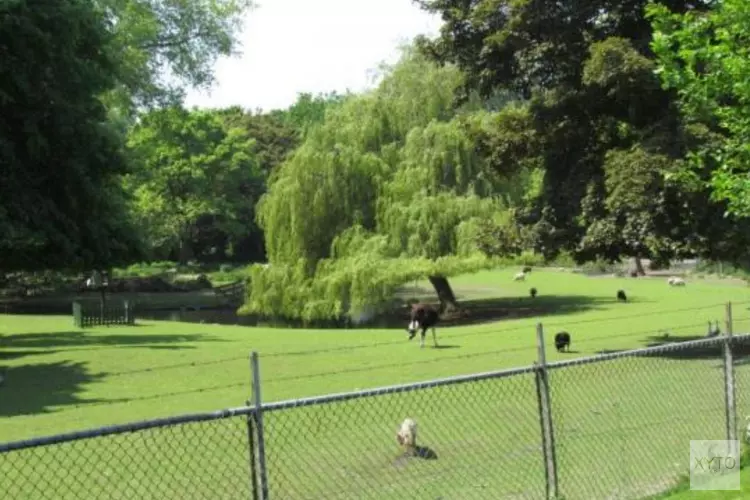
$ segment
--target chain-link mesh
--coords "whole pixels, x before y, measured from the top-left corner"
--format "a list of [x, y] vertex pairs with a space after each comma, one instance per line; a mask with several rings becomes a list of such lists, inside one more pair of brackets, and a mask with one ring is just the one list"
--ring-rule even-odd
[[[529, 372], [509, 377], [495, 378], [310, 406], [263, 412], [270, 499], [345, 499], [436, 498], [449, 499], [544, 498], [545, 481], [541, 431], [534, 374]], [[395, 436], [404, 418], [413, 418], [417, 423], [417, 443], [421, 456], [405, 458]]]
[[689, 471], [689, 441], [701, 439], [726, 439], [724, 364], [720, 337], [691, 343], [678, 342], [601, 362], [568, 365], [550, 370], [552, 413], [560, 494], [567, 499], [641, 498], [667, 489]]
[[247, 416], [235, 416], [222, 419], [165, 426], [7, 452], [0, 455], [0, 496], [3, 500], [22, 499], [36, 500], [43, 499], [135, 499], [219, 499], [252, 498], [250, 448], [248, 439]]
[[[733, 340], [732, 349], [735, 388], [736, 422], [738, 430], [737, 437], [743, 443], [750, 444], [750, 405], [750, 336], [739, 336]], [[736, 322], [735, 330], [737, 330], [737, 326], [744, 327], [740, 332], [746, 332], [750, 331], [750, 320]]]
[[[270, 499], [401, 498], [481, 499], [492, 498], [544, 498], [547, 485], [536, 377], [533, 367], [492, 376], [478, 376], [390, 389], [366, 391], [353, 395], [265, 405], [263, 413], [266, 468]], [[689, 440], [727, 438], [727, 414], [723, 346], [726, 338], [718, 337], [686, 342], [673, 342], [648, 349], [552, 364], [549, 368], [551, 411], [559, 495], [567, 499], [639, 498], [665, 490], [689, 470]], [[0, 490], [4, 499], [112, 499], [253, 498], [253, 459], [257, 446], [249, 441], [247, 416], [230, 413], [218, 417], [162, 422], [147, 428], [0, 453]], [[745, 440], [746, 418], [750, 413], [750, 336], [736, 326], [732, 349], [739, 439]], [[395, 437], [399, 426], [407, 416], [417, 421], [419, 457], [405, 457]]]

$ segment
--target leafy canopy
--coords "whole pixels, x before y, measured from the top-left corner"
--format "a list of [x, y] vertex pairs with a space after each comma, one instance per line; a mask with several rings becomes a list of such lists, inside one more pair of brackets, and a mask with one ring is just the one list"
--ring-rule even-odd
[[[337, 319], [343, 315], [355, 317], [387, 307], [397, 287], [416, 277], [475, 270], [491, 264], [475, 244], [479, 222], [507, 209], [507, 205], [520, 201], [534, 179], [534, 164], [507, 165], [513, 151], [534, 134], [512, 132], [515, 125], [527, 117], [523, 107], [508, 107], [496, 113], [479, 110], [462, 110], [455, 107], [455, 92], [463, 83], [463, 76], [454, 65], [438, 66], [408, 48], [398, 65], [389, 69], [375, 91], [349, 98], [327, 110], [323, 122], [309, 129], [301, 145], [276, 173], [258, 208], [259, 223], [265, 233], [269, 266], [256, 266], [252, 274], [252, 288], [245, 312], [305, 319]], [[481, 142], [494, 145], [501, 151], [489, 160], [476, 145]]]
[[247, 129], [228, 122], [222, 114], [216, 111], [188, 110], [178, 107], [170, 107], [147, 113], [130, 133], [128, 144], [135, 166], [134, 171], [126, 177], [126, 185], [135, 200], [134, 210], [141, 226], [147, 229], [149, 242], [155, 247], [183, 247], [188, 244], [199, 217], [210, 215], [215, 217], [220, 228], [227, 234], [240, 235], [247, 230], [247, 222], [241, 215], [252, 210], [264, 185], [264, 176], [254, 155], [255, 142], [249, 135]]
[[125, 200], [118, 176], [126, 171], [122, 137], [107, 119], [106, 109], [98, 97], [115, 88], [118, 80], [118, 61], [111, 51], [113, 37], [105, 28], [105, 14], [94, 3], [83, 0], [62, 0], [53, 2], [17, 1], [0, 3], [0, 45], [3, 49], [3, 62], [0, 66], [0, 229], [1, 269], [102, 268], [122, 262], [138, 252], [138, 239], [125, 211]]
[[207, 88], [214, 82], [214, 66], [219, 57], [236, 55], [238, 51], [238, 40], [244, 16], [252, 6], [251, 0], [102, 0], [101, 4], [106, 15], [106, 25], [110, 33], [109, 49], [118, 63], [118, 85], [107, 94], [107, 103], [118, 113], [128, 115], [140, 109], [155, 106], [174, 105], [181, 102], [186, 87]]
[[660, 64], [659, 72], [665, 87], [676, 90], [682, 111], [688, 121], [705, 125], [722, 136], [719, 141], [713, 141], [696, 150], [691, 156], [693, 170], [684, 172], [694, 182], [699, 174], [694, 170], [708, 167], [713, 170], [710, 182], [715, 199], [727, 201], [729, 214], [745, 217], [750, 215], [750, 132], [750, 33], [750, 3], [740, 0], [723, 0], [715, 3], [714, 8], [706, 13], [700, 12], [674, 13], [662, 4], [651, 5], [648, 10], [656, 32], [652, 46]]

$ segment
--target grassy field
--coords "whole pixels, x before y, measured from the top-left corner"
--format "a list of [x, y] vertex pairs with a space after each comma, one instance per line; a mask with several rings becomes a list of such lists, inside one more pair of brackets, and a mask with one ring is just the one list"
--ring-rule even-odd
[[[460, 299], [507, 318], [497, 322], [439, 328], [440, 349], [420, 349], [415, 341], [407, 342], [404, 329], [331, 331], [268, 329], [180, 323], [143, 322], [140, 326], [76, 330], [70, 317], [0, 316], [0, 365], [6, 379], [0, 390], [0, 442], [108, 424], [243, 405], [250, 394], [248, 352], [259, 351], [265, 402], [527, 365], [536, 360], [535, 323], [544, 323], [550, 361], [663, 343], [663, 333], [685, 338], [705, 335], [708, 320], [723, 320], [725, 301], [734, 302], [735, 333], [750, 332], [750, 289], [743, 285], [696, 281], [683, 288], [669, 288], [665, 279], [588, 277], [567, 272], [533, 271], [525, 283], [511, 282], [515, 268], [459, 277], [451, 281]], [[489, 498], [543, 496], [544, 482], [534, 376], [526, 375], [268, 413], [266, 417], [270, 491], [274, 498], [411, 498], [417, 490], [422, 498]], [[665, 463], [677, 474], [685, 468], [689, 439], [720, 439], [724, 437], [723, 374], [715, 352], [631, 358], [554, 370], [551, 379], [560, 484], [566, 498], [628, 498], [665, 489]], [[52, 448], [10, 453], [0, 464], [12, 498], [36, 498], [42, 488], [64, 488], [55, 498], [76, 497], [84, 486], [95, 497], [99, 487], [110, 498], [129, 498], [135, 490], [140, 498], [231, 498], [246, 495], [248, 462], [244, 419], [235, 416], [220, 422], [181, 425], [173, 428], [72, 443]], [[435, 451], [438, 460], [398, 460], [395, 429], [406, 415], [418, 419], [421, 442]], [[748, 365], [738, 363], [738, 398], [742, 415], [750, 412]], [[563, 328], [573, 334], [572, 353], [556, 353], [551, 345], [553, 334]], [[53, 462], [40, 481], [31, 468]], [[628, 292], [628, 304], [614, 301], [618, 287]], [[527, 295], [529, 286], [537, 287], [540, 295], [533, 301]]]
[[748, 468], [750, 465], [750, 453], [746, 452], [742, 458], [741, 463], [740, 480], [740, 491], [732, 490], [720, 490], [712, 491], [690, 490], [690, 483], [689, 478], [685, 478], [673, 489], [667, 492], [652, 497], [647, 500], [737, 500], [750, 497], [750, 472]]

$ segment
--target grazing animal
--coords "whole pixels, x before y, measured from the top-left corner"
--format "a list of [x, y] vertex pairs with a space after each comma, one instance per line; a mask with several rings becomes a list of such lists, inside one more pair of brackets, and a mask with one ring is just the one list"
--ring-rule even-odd
[[565, 351], [563, 350], [568, 350], [571, 342], [571, 338], [568, 332], [563, 331], [555, 334], [555, 346], [558, 352]]
[[524, 273], [530, 273], [532, 271], [532, 267], [530, 266], [525, 266], [522, 271]]
[[396, 437], [397, 441], [405, 450], [407, 454], [414, 455], [417, 450], [416, 440], [417, 434], [417, 423], [412, 418], [406, 418], [402, 423]]
[[514, 281], [524, 281], [526, 277], [526, 274], [523, 272], [518, 272], [514, 277]]
[[685, 281], [681, 278], [672, 276], [667, 280], [669, 285], [672, 286], [685, 286]]
[[431, 328], [435, 347], [438, 346], [435, 326], [439, 320], [440, 314], [443, 308], [442, 304], [440, 311], [428, 304], [420, 303], [412, 305], [410, 320], [407, 329], [409, 340], [414, 338], [418, 330], [421, 330], [420, 347], [424, 347], [424, 342], [427, 329]]
[[708, 322], [708, 329], [706, 337], [715, 337], [720, 335], [721, 333], [718, 320], [715, 321], [715, 326], [713, 326], [711, 321]]
[[627, 302], [627, 296], [624, 290], [618, 290], [617, 293], [617, 300], [620, 301]]
[[637, 270], [633, 270], [629, 272], [630, 276], [630, 277], [637, 278], [639, 275]]
[[537, 295], [537, 289], [533, 287], [529, 291], [531, 298], [535, 298]]

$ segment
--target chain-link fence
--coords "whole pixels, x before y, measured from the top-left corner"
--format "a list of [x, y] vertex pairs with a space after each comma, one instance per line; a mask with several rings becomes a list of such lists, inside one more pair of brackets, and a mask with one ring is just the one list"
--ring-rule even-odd
[[689, 470], [689, 441], [701, 439], [727, 439], [723, 346], [723, 338], [711, 338], [703, 340], [675, 343], [657, 347], [550, 365], [552, 413], [559, 494], [566, 498], [636, 499], [652, 495], [669, 488]]
[[[240, 498], [264, 499], [405, 498], [477, 499], [562, 497], [572, 499], [638, 498], [665, 490], [689, 470], [689, 440], [744, 438], [745, 415], [750, 414], [750, 399], [743, 390], [750, 381], [750, 334], [685, 340], [654, 338], [652, 347], [546, 364], [543, 346], [537, 364], [528, 367], [306, 399], [261, 404], [257, 357], [253, 356], [255, 403], [240, 409], [154, 421], [0, 445], [0, 497], [4, 499], [85, 498], [127, 499]], [[400, 424], [407, 416], [417, 421], [417, 455], [405, 456], [395, 437]]]
[[0, 445], [0, 497], [5, 500], [16, 499], [208, 499], [253, 498], [254, 461], [250, 451], [254, 447], [248, 439], [248, 426], [252, 424], [252, 408], [207, 413], [112, 427], [15, 443]]
[[[451, 379], [350, 395], [271, 405], [263, 410], [269, 490], [269, 498], [374, 498], [539, 498], [544, 496], [545, 478], [541, 453], [541, 434], [533, 368]], [[399, 425], [407, 416], [417, 421], [417, 456], [412, 459], [400, 452], [396, 437]]]

